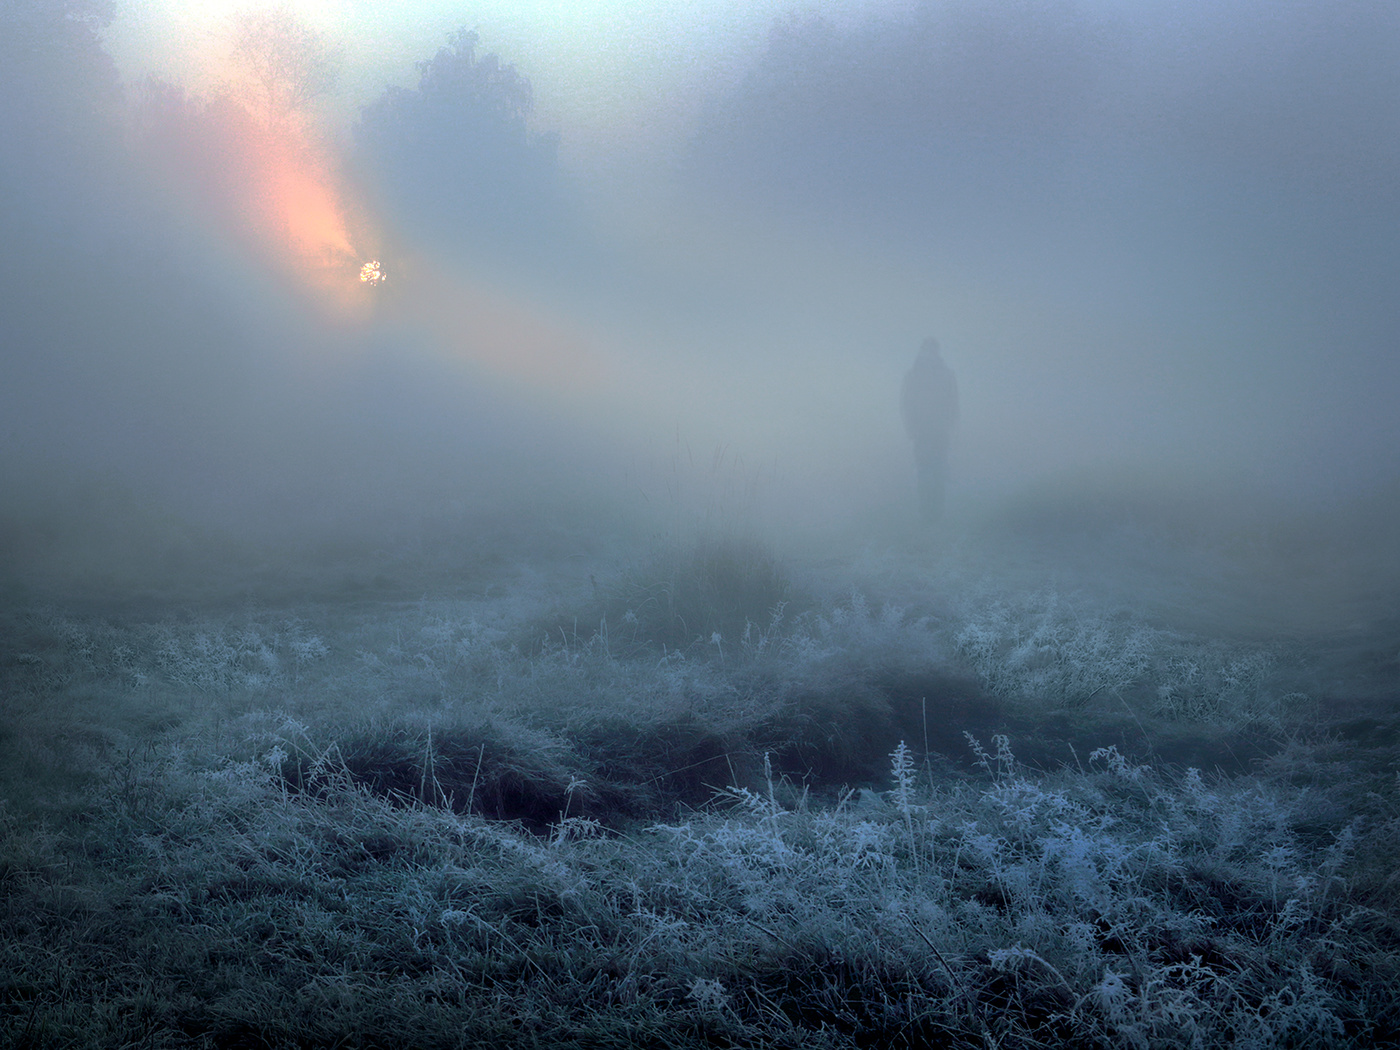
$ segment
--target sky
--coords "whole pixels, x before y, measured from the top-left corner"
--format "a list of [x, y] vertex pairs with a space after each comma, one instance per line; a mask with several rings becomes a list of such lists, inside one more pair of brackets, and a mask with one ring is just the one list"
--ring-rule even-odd
[[[567, 150], [582, 163], [603, 164], [606, 152], [621, 147], [667, 149], [684, 133], [705, 88], [742, 78], [744, 62], [761, 52], [774, 19], [814, 15], [845, 23], [869, 13], [895, 12], [908, 7], [908, 0], [649, 0], [497, 0], [472, 5], [446, 0], [406, 0], [389, 4], [367, 0], [299, 0], [288, 7], [344, 50], [345, 66], [341, 88], [325, 103], [333, 120], [348, 124], [388, 83], [412, 87], [417, 80], [416, 64], [432, 54], [460, 26], [479, 30], [487, 47], [529, 70], [543, 124], [568, 129]], [[233, 17], [250, 6], [237, 0], [120, 0], [115, 21], [104, 35], [113, 55], [129, 80], [154, 72], [197, 83], [220, 76], [210, 72], [209, 52], [217, 49]]]
[[[63, 0], [16, 5], [0, 120], [25, 146], [0, 161], [8, 252], [4, 288], [10, 354], [1, 478], [92, 478], [178, 520], [249, 530], [302, 517], [378, 523], [559, 492], [616, 493], [722, 518], [755, 512], [772, 528], [860, 530], [916, 518], [912, 452], [897, 411], [900, 382], [922, 340], [936, 335], [959, 385], [961, 409], [949, 466], [949, 515], [1104, 492], [1148, 506], [1212, 499], [1222, 514], [1327, 513], [1395, 496], [1400, 470], [1400, 9], [1382, 0], [1122, 2], [1110, 0], [754, 0], [440, 3], [294, 2], [289, 9], [341, 53], [339, 87], [305, 111], [273, 119], [244, 109], [229, 43], [242, 4], [120, 0], [92, 43], [69, 22], [42, 19]], [[460, 27], [476, 30], [476, 71], [512, 66], [534, 95], [523, 124], [453, 93], [450, 54], [420, 86], [420, 70]], [[384, 285], [361, 284], [360, 266], [380, 260]], [[154, 92], [140, 84], [151, 73], [174, 86]]]

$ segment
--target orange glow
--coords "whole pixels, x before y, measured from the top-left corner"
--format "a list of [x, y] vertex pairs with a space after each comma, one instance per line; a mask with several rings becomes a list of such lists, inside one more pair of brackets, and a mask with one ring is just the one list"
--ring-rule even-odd
[[394, 277], [392, 301], [396, 320], [426, 333], [429, 342], [451, 358], [480, 367], [500, 377], [526, 383], [535, 389], [574, 394], [600, 388], [611, 376], [601, 354], [562, 319], [553, 319], [536, 305], [470, 276], [420, 258], [404, 263], [404, 278]]
[[563, 320], [552, 318], [540, 305], [440, 260], [418, 257], [380, 262], [378, 236], [367, 219], [366, 210], [339, 178], [332, 154], [303, 129], [291, 124], [266, 126], [233, 99], [223, 98], [204, 106], [177, 108], [149, 134], [150, 155], [160, 159], [215, 230], [240, 240], [261, 265], [300, 289], [331, 323], [359, 326], [376, 319], [420, 333], [429, 347], [451, 359], [509, 380], [560, 393], [597, 388], [606, 378], [601, 356]]
[[354, 258], [356, 254], [349, 241], [340, 205], [327, 173], [309, 157], [290, 152], [276, 159], [276, 165], [269, 175], [270, 198], [275, 218], [285, 231], [290, 249], [309, 260], [342, 257]]
[[357, 206], [339, 177], [330, 152], [305, 126], [290, 120], [270, 126], [256, 119], [233, 98], [220, 97], [207, 104], [176, 103], [153, 113], [146, 144], [149, 156], [160, 161], [182, 192], [192, 194], [195, 207], [215, 221], [215, 228], [232, 234], [255, 252], [261, 264], [272, 268], [307, 293], [331, 320], [358, 322], [368, 318], [374, 295], [356, 279], [363, 259], [356, 245], [374, 237], [360, 222], [352, 232], [351, 215], [363, 220], [363, 208]]
[[362, 257], [352, 242], [346, 218], [345, 190], [340, 186], [326, 152], [296, 128], [254, 128], [246, 173], [254, 207], [248, 216], [255, 231], [290, 276], [298, 280], [324, 308], [345, 320], [364, 320], [371, 303], [357, 279]]

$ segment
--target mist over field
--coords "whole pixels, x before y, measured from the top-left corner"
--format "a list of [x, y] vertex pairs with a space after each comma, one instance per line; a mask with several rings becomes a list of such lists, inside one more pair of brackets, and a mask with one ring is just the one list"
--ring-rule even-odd
[[1400, 731], [1400, 8], [1387, 0], [851, 0], [323, 3], [9, 0], [0, 7], [0, 885], [10, 897], [0, 939], [0, 1050], [13, 1046], [1282, 1046], [1400, 1045], [1397, 748]]
[[[1133, 7], [1104, 4], [932, 4], [778, 16], [762, 46], [735, 47], [728, 76], [660, 89], [627, 156], [594, 157], [599, 127], [540, 126], [534, 111], [571, 112], [531, 87], [537, 77], [568, 97], [546, 53], [531, 52], [538, 71], [474, 37], [420, 55], [422, 68], [368, 96], [352, 122], [325, 108], [335, 90], [269, 118], [234, 58], [231, 16], [194, 43], [227, 71], [212, 85], [123, 78], [102, 48], [103, 31], [121, 37], [123, 8], [35, 2], [12, 8], [6, 35], [4, 501], [11, 545], [104, 543], [133, 510], [225, 533], [411, 531], [447, 506], [521, 506], [586, 496], [628, 516], [639, 491], [676, 487], [674, 459], [735, 462], [766, 526], [844, 533], [911, 519], [912, 464], [896, 410], [898, 382], [923, 337], [938, 336], [963, 391], [949, 513], [985, 512], [989, 500], [1153, 500], [1268, 527], [1302, 516], [1324, 533], [1370, 503], [1393, 501], [1400, 449], [1397, 394], [1395, 15], [1386, 4]], [[376, 289], [357, 286], [358, 263], [382, 255], [388, 280]], [[351, 85], [364, 55], [341, 52], [338, 68]], [[682, 45], [695, 62], [721, 63], [699, 39]], [[1394, 546], [1364, 530], [1347, 542]]]

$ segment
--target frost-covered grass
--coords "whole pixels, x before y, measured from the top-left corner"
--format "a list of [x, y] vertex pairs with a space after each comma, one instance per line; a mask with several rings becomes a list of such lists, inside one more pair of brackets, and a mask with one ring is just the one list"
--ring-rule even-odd
[[1074, 707], [1112, 699], [1128, 704], [1127, 693], [1151, 714], [1223, 726], [1261, 722], [1277, 729], [1287, 721], [1291, 708], [1307, 704], [1308, 696], [1277, 690], [1271, 676], [1278, 659], [1272, 647], [1199, 638], [1137, 620], [1125, 609], [1105, 614], [1082, 596], [1067, 596], [1052, 590], [992, 597], [967, 612], [955, 634], [956, 650], [971, 664], [990, 691], [1007, 699], [1039, 706]]
[[[549, 834], [375, 795], [347, 776], [313, 794], [288, 792], [276, 744], [254, 759], [217, 761], [176, 750], [115, 769], [80, 823], [61, 830], [4, 817], [5, 959], [12, 1045], [273, 1045], [692, 1045], [827, 1046], [878, 1045], [1331, 1046], [1395, 1035], [1395, 918], [1358, 898], [1348, 881], [1364, 830], [1359, 816], [1318, 834], [1307, 791], [1251, 778], [1212, 783], [1194, 770], [1175, 776], [1129, 763], [1112, 747], [1089, 755], [1084, 771], [1029, 775], [1002, 739], [980, 776], [931, 784], [899, 744], [884, 791], [845, 794], [833, 805], [783, 804], [775, 787], [732, 788], [713, 806], [611, 832], [564, 813]], [[239, 727], [247, 739], [268, 739], [287, 728], [253, 716]]]
[[[118, 622], [50, 609], [11, 610], [1, 643], [0, 1047], [231, 1046], [1309, 1047], [1400, 1044], [1400, 904], [1392, 860], [1400, 840], [1393, 715], [1376, 711], [1364, 730], [1316, 725], [1320, 701], [1286, 689], [1277, 670], [1294, 657], [1282, 646], [1201, 638], [1069, 590], [951, 587], [935, 601], [884, 599], [877, 586], [825, 595], [758, 550], [707, 545], [559, 600], [544, 586], [491, 597], [210, 611]], [[1269, 737], [1272, 759], [1225, 769], [1173, 767], [1150, 757], [1153, 736], [1193, 732], [1226, 748], [1237, 732]]]

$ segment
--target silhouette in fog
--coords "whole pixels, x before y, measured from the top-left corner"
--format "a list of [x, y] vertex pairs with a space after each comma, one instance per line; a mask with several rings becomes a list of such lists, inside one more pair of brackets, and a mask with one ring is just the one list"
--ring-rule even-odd
[[904, 377], [901, 394], [901, 409], [906, 430], [913, 444], [918, 482], [918, 492], [921, 515], [927, 521], [936, 521], [941, 517], [944, 505], [950, 447], [958, 413], [958, 397], [956, 379], [942, 358], [938, 341], [930, 337], [924, 341], [914, 363]]

